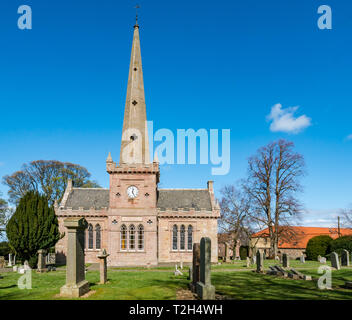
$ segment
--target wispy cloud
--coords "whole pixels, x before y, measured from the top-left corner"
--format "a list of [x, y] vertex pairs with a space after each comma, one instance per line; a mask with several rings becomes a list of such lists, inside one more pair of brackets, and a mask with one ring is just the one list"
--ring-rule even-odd
[[305, 214], [302, 215], [302, 226], [317, 227], [337, 227], [337, 220], [339, 215], [340, 209], [330, 209], [318, 210], [314, 210], [310, 209], [312, 210], [307, 210]]
[[267, 121], [271, 121], [270, 128], [271, 132], [283, 132], [296, 134], [302, 131], [307, 127], [311, 126], [311, 118], [304, 115], [298, 117], [294, 117], [295, 112], [300, 108], [297, 106], [284, 109], [281, 104], [277, 104], [272, 107], [271, 112], [267, 117]]

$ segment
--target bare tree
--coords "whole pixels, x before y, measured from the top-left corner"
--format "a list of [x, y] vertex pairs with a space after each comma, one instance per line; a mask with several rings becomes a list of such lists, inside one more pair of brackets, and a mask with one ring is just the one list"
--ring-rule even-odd
[[[12, 208], [9, 207], [7, 201], [1, 198], [0, 199], [0, 238], [2, 238], [3, 234], [6, 230], [6, 226], [13, 212]], [[1, 193], [0, 195], [1, 197]]]
[[62, 197], [67, 184], [68, 179], [72, 179], [75, 186], [78, 187], [99, 187], [99, 185], [94, 181], [89, 180], [91, 175], [86, 168], [79, 165], [70, 163], [53, 160], [38, 160], [23, 165], [21, 170], [16, 172], [11, 175], [7, 175], [3, 177], [3, 183], [9, 187], [8, 193], [10, 202], [15, 203], [30, 190], [42, 192], [52, 204], [56, 200], [60, 200]]
[[343, 226], [347, 227], [348, 228], [352, 228], [352, 206], [351, 204], [350, 208], [346, 209], [342, 209], [341, 211], [341, 215], [343, 220], [342, 221]]
[[243, 184], [243, 188], [251, 200], [251, 215], [253, 219], [258, 221], [258, 223], [267, 226], [271, 245], [271, 255], [277, 255], [280, 233], [287, 229], [282, 226], [289, 226], [293, 217], [298, 218], [302, 210], [302, 206], [296, 195], [303, 190], [299, 180], [304, 174], [304, 161], [303, 156], [293, 151], [294, 143], [283, 140], [279, 140], [259, 149], [256, 154], [249, 159], [248, 164], [248, 177]]

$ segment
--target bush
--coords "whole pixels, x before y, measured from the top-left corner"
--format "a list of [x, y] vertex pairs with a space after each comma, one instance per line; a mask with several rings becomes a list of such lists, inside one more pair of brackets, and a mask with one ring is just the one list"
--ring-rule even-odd
[[350, 254], [352, 251], [352, 236], [343, 236], [341, 237], [336, 239], [331, 242], [331, 252], [335, 252], [339, 254], [337, 255], [341, 255], [343, 249], [347, 250]]
[[0, 256], [4, 256], [7, 257], [10, 252], [11, 254], [11, 248], [9, 246], [8, 242], [3, 241], [5, 242], [0, 242]]
[[240, 255], [240, 259], [242, 260], [246, 260], [247, 256], [248, 258], [249, 251], [249, 247], [247, 246], [240, 246], [240, 250], [239, 251]]
[[306, 250], [307, 259], [310, 260], [317, 260], [317, 259], [319, 255], [323, 257], [328, 255], [331, 251], [331, 244], [333, 240], [330, 236], [324, 235], [320, 235], [322, 236], [317, 236], [310, 239], [307, 245]]

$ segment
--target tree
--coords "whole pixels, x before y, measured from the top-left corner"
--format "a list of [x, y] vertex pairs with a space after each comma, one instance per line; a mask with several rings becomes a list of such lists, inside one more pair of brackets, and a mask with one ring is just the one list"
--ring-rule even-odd
[[321, 235], [312, 238], [308, 241], [306, 249], [307, 260], [314, 260], [316, 261], [319, 255], [323, 257], [327, 255], [331, 252], [331, 244], [333, 240], [330, 236], [326, 235]]
[[349, 228], [352, 228], [352, 205], [350, 208], [341, 210], [341, 212], [343, 219], [343, 225]]
[[280, 236], [280, 232], [284, 230], [281, 226], [289, 225], [294, 217], [298, 218], [302, 210], [302, 206], [300, 202], [297, 198], [297, 193], [303, 190], [299, 180], [304, 174], [304, 161], [303, 156], [293, 151], [294, 143], [283, 140], [279, 140], [259, 149], [256, 154], [249, 159], [248, 164], [248, 178], [243, 182], [243, 187], [248, 196], [251, 200], [251, 211], [252, 218], [268, 228], [271, 247], [271, 255], [276, 256], [278, 252], [278, 244]]
[[[1, 198], [0, 199], [0, 239], [3, 235], [4, 230], [5, 232], [6, 225], [12, 213], [12, 209], [10, 208], [9, 207], [7, 201]], [[1, 197], [1, 193], [0, 195]]]
[[18, 204], [19, 199], [25, 195], [29, 191], [37, 191], [43, 193], [52, 205], [56, 200], [60, 201], [66, 188], [68, 179], [72, 179], [74, 186], [79, 187], [99, 187], [97, 182], [89, 180], [91, 175], [86, 168], [79, 165], [70, 163], [53, 160], [38, 160], [23, 165], [21, 170], [16, 172], [11, 175], [7, 175], [3, 177], [3, 183], [8, 186], [10, 190], [8, 193], [10, 202]]
[[226, 185], [221, 191], [222, 198], [220, 202], [220, 208], [221, 216], [219, 221], [219, 225], [222, 230], [226, 233], [231, 235], [231, 240], [233, 240], [233, 252], [236, 253], [237, 240], [248, 240], [251, 233], [249, 217], [250, 204], [248, 199], [242, 192], [231, 185]]
[[36, 262], [37, 251], [40, 249], [48, 249], [54, 246], [61, 236], [58, 227], [58, 221], [52, 206], [49, 206], [46, 196], [41, 195], [35, 191], [28, 191], [25, 196], [21, 198], [15, 212], [9, 221], [6, 228], [7, 236], [9, 241], [10, 247], [14, 249], [17, 255], [21, 258], [29, 261], [32, 266], [35, 266]]

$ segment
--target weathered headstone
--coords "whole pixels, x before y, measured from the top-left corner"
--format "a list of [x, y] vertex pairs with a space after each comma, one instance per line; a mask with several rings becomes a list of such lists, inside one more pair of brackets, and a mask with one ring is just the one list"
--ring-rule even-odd
[[285, 252], [282, 256], [282, 260], [283, 266], [284, 268], [288, 268], [289, 266], [289, 257]]
[[275, 256], [275, 260], [277, 261], [281, 261], [280, 260], [279, 256]]
[[291, 268], [291, 272], [296, 275], [301, 279], [309, 281], [313, 280], [312, 279], [312, 277], [308, 275], [305, 275], [298, 271], [293, 268]]
[[99, 255], [97, 255], [100, 261], [100, 284], [105, 284], [107, 281], [107, 258], [109, 255], [104, 248]]
[[190, 284], [190, 288], [192, 292], [196, 292], [196, 285], [200, 278], [200, 244], [198, 243], [194, 243], [193, 246], [193, 251], [192, 270], [193, 274], [192, 278], [192, 282]]
[[67, 229], [67, 255], [66, 278], [66, 284], [61, 288], [60, 292], [62, 296], [69, 297], [79, 297], [83, 295], [89, 291], [89, 283], [85, 279], [85, 267], [84, 244], [84, 232], [87, 227], [87, 221], [83, 218], [78, 218], [72, 217], [64, 220], [64, 225]]
[[331, 266], [336, 269], [339, 270], [340, 270], [340, 264], [338, 254], [336, 252], [332, 252], [331, 255]]
[[327, 260], [325, 257], [320, 257], [320, 258], [319, 262], [323, 264], [326, 264]]
[[257, 254], [253, 255], [251, 259], [251, 263], [252, 265], [257, 263], [257, 259], [256, 255]]
[[190, 266], [189, 269], [189, 274], [187, 280], [190, 280], [192, 282], [193, 271], [192, 270], [192, 266]]
[[250, 258], [248, 256], [246, 259], [246, 267], [249, 268], [251, 264]]
[[344, 266], [349, 266], [350, 264], [349, 252], [345, 249], [342, 250], [341, 259], [341, 265]]
[[184, 274], [178, 269], [178, 265], [176, 263], [175, 268], [174, 275], [176, 276], [180, 276]]
[[11, 267], [12, 267], [12, 254], [10, 253], [9, 255], [8, 266]]
[[305, 257], [303, 253], [300, 257], [300, 262], [303, 264], [305, 264]]
[[321, 260], [322, 258], [319, 254], [317, 258], [318, 262], [320, 262], [321, 264]]
[[262, 273], [264, 269], [263, 266], [263, 254], [258, 250], [256, 254], [256, 261], [257, 267], [256, 271], [259, 273]]
[[46, 266], [45, 257], [46, 251], [42, 249], [38, 250], [38, 259], [37, 272], [41, 273], [46, 271]]
[[5, 257], [4, 256], [0, 256], [0, 268], [5, 268]]
[[202, 237], [200, 244], [200, 279], [196, 286], [197, 290], [197, 294], [200, 299], [205, 300], [211, 300], [215, 299], [215, 287], [211, 283], [211, 239], [207, 237]]

